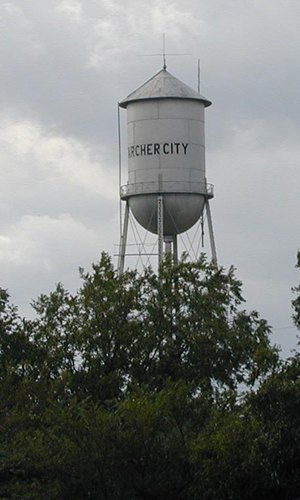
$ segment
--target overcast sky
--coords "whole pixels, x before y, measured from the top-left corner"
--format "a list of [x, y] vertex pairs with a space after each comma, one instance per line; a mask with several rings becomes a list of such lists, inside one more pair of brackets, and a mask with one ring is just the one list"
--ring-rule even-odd
[[[167, 51], [190, 53], [190, 57], [168, 57], [168, 71], [197, 90], [197, 59], [201, 58], [201, 93], [214, 103], [206, 112], [207, 179], [215, 185], [215, 197], [211, 204], [219, 263], [226, 267], [234, 265], [242, 282], [248, 310], [255, 309], [274, 327], [273, 340], [282, 345], [284, 356], [296, 345], [296, 333], [291, 320], [291, 288], [300, 281], [295, 266], [299, 247], [300, 185], [300, 4], [299, 0], [154, 0], [150, 2], [143, 0], [0, 0], [0, 287], [7, 288], [22, 314], [29, 314], [29, 302], [41, 293], [52, 291], [59, 280], [73, 292], [79, 285], [77, 267], [91, 268], [103, 249], [114, 254], [114, 244], [118, 242], [118, 167], [116, 103], [162, 68], [161, 58], [139, 56], [162, 51], [162, 33], [166, 33]], [[126, 112], [122, 110], [124, 126]]]

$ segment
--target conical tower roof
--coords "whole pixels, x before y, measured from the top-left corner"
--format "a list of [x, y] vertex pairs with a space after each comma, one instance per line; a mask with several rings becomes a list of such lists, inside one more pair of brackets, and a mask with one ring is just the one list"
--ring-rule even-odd
[[187, 85], [169, 73], [166, 69], [162, 69], [140, 87], [131, 93], [119, 103], [120, 107], [126, 108], [129, 103], [141, 100], [158, 99], [184, 99], [201, 101], [207, 107], [213, 103], [199, 94]]

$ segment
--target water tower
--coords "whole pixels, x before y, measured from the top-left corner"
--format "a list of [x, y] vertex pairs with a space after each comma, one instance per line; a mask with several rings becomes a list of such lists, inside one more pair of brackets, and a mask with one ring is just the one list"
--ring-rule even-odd
[[130, 211], [136, 220], [145, 230], [158, 235], [158, 261], [161, 262], [165, 253], [171, 253], [176, 263], [178, 259], [177, 236], [191, 228], [203, 215], [206, 210], [212, 255], [212, 259], [216, 262], [216, 255], [209, 202], [213, 195], [213, 186], [207, 183], [205, 164], [205, 108], [211, 105], [210, 101], [169, 73], [165, 67], [118, 104], [127, 110], [127, 125], [128, 183], [120, 188], [120, 199], [126, 202], [120, 245], [118, 269], [121, 274], [123, 272], [126, 253], [128, 223]]

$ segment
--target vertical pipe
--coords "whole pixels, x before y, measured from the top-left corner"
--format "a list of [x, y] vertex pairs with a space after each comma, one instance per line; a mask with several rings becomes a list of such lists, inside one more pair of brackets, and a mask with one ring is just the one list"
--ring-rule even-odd
[[209, 234], [211, 247], [212, 257], [212, 259], [213, 263], [217, 265], [217, 258], [215, 242], [214, 237], [212, 221], [211, 213], [210, 209], [209, 202], [207, 199], [205, 203], [206, 209], [207, 217]]
[[127, 199], [124, 217], [124, 221], [123, 234], [121, 235], [120, 242], [119, 258], [118, 267], [119, 275], [121, 275], [124, 271], [125, 255], [126, 251], [127, 235], [128, 231], [129, 211], [129, 203]]
[[172, 253], [172, 238], [168, 237], [166, 238], [165, 239], [165, 251], [166, 255], [171, 255]]

